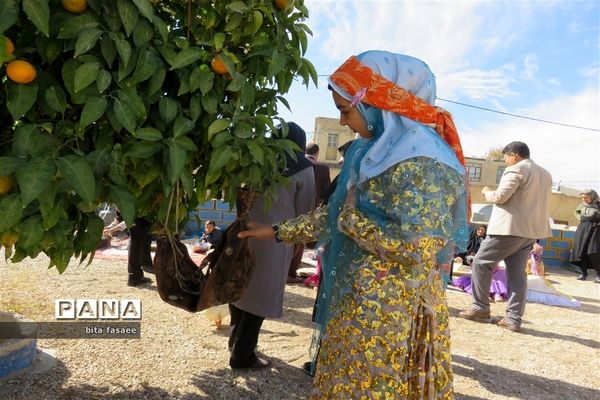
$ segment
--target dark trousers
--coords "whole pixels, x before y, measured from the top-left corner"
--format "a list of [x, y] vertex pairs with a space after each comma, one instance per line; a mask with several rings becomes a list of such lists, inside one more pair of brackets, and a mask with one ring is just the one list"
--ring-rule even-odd
[[143, 275], [142, 265], [151, 269], [153, 264], [151, 253], [151, 229], [152, 223], [144, 218], [139, 218], [134, 221], [134, 225], [130, 229], [130, 242], [128, 254], [128, 265], [129, 281], [135, 281], [141, 279]]
[[304, 244], [295, 244], [294, 246], [293, 255], [290, 264], [288, 272], [288, 277], [297, 277], [297, 271], [301, 263], [301, 262], [303, 255], [304, 248]]
[[582, 256], [578, 262], [572, 262], [580, 268], [582, 275], [587, 276], [588, 274], [588, 270], [591, 269], [596, 271], [597, 276], [600, 276], [600, 254], [594, 254], [590, 255], [586, 255]]
[[228, 344], [231, 351], [229, 365], [234, 368], [247, 368], [256, 363], [257, 359], [255, 351], [258, 341], [259, 332], [263, 322], [264, 318], [240, 309], [233, 304], [229, 304], [230, 316], [230, 324], [232, 328], [230, 335]]

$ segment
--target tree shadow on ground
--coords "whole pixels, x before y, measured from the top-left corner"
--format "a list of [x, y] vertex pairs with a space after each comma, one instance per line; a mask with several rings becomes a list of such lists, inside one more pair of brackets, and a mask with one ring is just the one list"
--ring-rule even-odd
[[[495, 365], [485, 364], [470, 358], [458, 355], [453, 355], [453, 366], [454, 374], [466, 377], [474, 380], [491, 393], [514, 399], [527, 400], [571, 399], [584, 400], [595, 400], [599, 398], [600, 391], [571, 384], [564, 381], [535, 376]], [[469, 396], [464, 397], [457, 393], [457, 400], [477, 399]]]
[[[258, 400], [279, 400], [283, 398], [291, 400], [304, 400], [308, 398], [312, 385], [312, 379], [299, 368], [290, 365], [284, 361], [276, 358], [269, 358], [273, 363], [273, 367], [262, 370], [245, 370], [233, 371], [228, 368], [198, 372], [191, 378], [191, 383], [207, 394], [207, 398], [220, 400], [231, 399]], [[282, 392], [281, 383], [284, 378], [289, 385]]]

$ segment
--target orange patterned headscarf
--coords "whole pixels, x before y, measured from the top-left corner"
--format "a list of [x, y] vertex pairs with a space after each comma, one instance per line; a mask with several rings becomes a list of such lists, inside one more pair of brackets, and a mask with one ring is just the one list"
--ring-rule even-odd
[[426, 125], [432, 126], [444, 141], [449, 145], [456, 155], [460, 163], [465, 167], [465, 161], [458, 133], [450, 113], [442, 108], [431, 105], [422, 99], [376, 73], [370, 68], [360, 62], [356, 56], [352, 56], [332, 74], [329, 79], [353, 97], [358, 95], [354, 100], [359, 100], [380, 109], [395, 113]]

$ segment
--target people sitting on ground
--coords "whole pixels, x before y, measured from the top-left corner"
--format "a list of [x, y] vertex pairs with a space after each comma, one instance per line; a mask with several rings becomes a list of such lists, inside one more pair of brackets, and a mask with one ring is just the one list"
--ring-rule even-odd
[[223, 234], [219, 227], [217, 227], [214, 220], [208, 220], [205, 224], [205, 229], [203, 234], [196, 245], [194, 245], [193, 250], [196, 253], [204, 253], [210, 249], [218, 246], [223, 238]]
[[459, 262], [458, 257], [463, 265], [470, 266], [475, 255], [479, 249], [481, 244], [485, 238], [487, 229], [485, 225], [478, 225], [476, 229], [471, 232], [467, 247], [467, 251], [455, 254], [455, 262]]
[[[501, 302], [505, 301], [508, 297], [507, 281], [505, 269], [503, 267], [502, 263], [498, 263], [496, 266], [492, 275], [492, 279], [489, 294], [490, 292], [490, 301]], [[467, 293], [472, 294], [472, 284], [471, 275], [464, 275], [452, 280], [452, 285], [457, 287]]]

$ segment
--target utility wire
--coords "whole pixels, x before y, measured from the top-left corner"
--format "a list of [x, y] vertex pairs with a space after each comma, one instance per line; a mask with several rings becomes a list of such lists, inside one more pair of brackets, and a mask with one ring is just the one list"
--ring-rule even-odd
[[591, 131], [600, 132], [600, 129], [591, 128], [579, 126], [558, 122], [552, 121], [531, 117], [500, 111], [478, 106], [468, 104], [446, 99], [438, 97], [436, 99], [464, 106], [482, 110], [510, 116], [551, 124], [569, 127]]
[[[437, 97], [436, 99], [463, 106], [478, 109], [485, 111], [501, 114], [534, 121], [557, 125], [579, 129], [592, 131], [596, 132], [600, 132], [600, 129], [579, 126], [575, 125], [552, 121], [531, 117], [501, 111], [483, 107], [479, 106], [472, 105], [460, 102]], [[328, 77], [331, 75], [318, 75], [318, 77]]]

